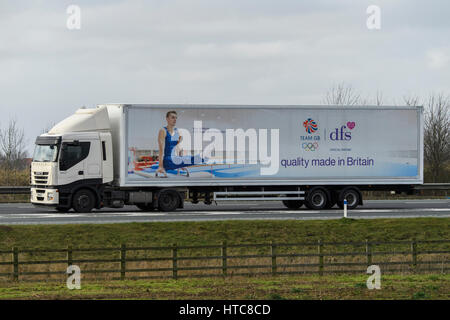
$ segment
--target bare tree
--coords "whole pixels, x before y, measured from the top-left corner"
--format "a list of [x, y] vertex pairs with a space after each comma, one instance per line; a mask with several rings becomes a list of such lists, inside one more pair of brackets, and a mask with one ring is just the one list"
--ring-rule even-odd
[[438, 94], [430, 94], [426, 105], [424, 127], [424, 158], [430, 169], [432, 182], [439, 182], [440, 175], [444, 172], [446, 164], [450, 159], [450, 97], [440, 93]]
[[347, 84], [343, 82], [332, 86], [330, 90], [326, 94], [325, 99], [325, 103], [329, 105], [347, 105], [352, 106], [365, 104], [366, 100], [361, 97], [360, 93], [356, 92], [351, 85]]
[[375, 102], [376, 106], [382, 106], [383, 104], [383, 93], [381, 91], [377, 90], [375, 97]]
[[24, 132], [23, 129], [19, 129], [17, 123], [17, 119], [10, 119], [7, 127], [3, 129], [0, 129], [0, 150], [2, 159], [2, 163], [5, 170], [22, 169], [23, 163], [24, 158], [26, 157]]
[[419, 106], [421, 104], [421, 100], [420, 100], [419, 96], [410, 94], [408, 95], [403, 96], [403, 100], [406, 105], [409, 106]]
[[49, 123], [48, 122], [42, 130], [41, 128], [41, 134], [48, 133], [55, 125], [55, 123], [53, 122]]

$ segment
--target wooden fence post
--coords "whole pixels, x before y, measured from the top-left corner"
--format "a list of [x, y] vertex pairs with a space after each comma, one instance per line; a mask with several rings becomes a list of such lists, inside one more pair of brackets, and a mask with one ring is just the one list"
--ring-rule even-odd
[[221, 253], [222, 257], [222, 273], [225, 277], [227, 274], [227, 243], [228, 242], [224, 241], [222, 243]]
[[369, 242], [367, 238], [365, 241], [366, 245], [366, 250], [367, 262], [367, 266], [373, 265], [372, 264], [372, 246], [370, 242]]
[[13, 264], [13, 279], [14, 281], [18, 281], [19, 277], [19, 268], [18, 249], [17, 247], [13, 247], [13, 252], [12, 256]]
[[412, 259], [412, 266], [414, 269], [415, 270], [417, 266], [417, 243], [415, 239], [413, 239], [411, 243]]
[[72, 247], [73, 246], [69, 245], [67, 247], [67, 265], [68, 267], [72, 265], [73, 264]]
[[172, 253], [172, 263], [173, 279], [177, 280], [177, 246], [176, 244], [173, 244]]
[[271, 247], [270, 245], [271, 250], [272, 262], [272, 274], [274, 277], [277, 273], [277, 269], [276, 254], [276, 246], [272, 240], [271, 242]]
[[318, 240], [318, 245], [319, 263], [319, 275], [321, 276], [323, 275], [324, 265], [323, 247], [323, 243], [321, 239]]
[[121, 280], [124, 280], [126, 275], [126, 245], [122, 243], [120, 253], [121, 272]]

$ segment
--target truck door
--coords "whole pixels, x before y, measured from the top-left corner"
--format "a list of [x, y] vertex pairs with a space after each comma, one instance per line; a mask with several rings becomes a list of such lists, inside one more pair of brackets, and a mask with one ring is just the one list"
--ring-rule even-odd
[[83, 160], [88, 157], [91, 145], [91, 141], [75, 141], [71, 142], [63, 142], [59, 161], [59, 173], [58, 185], [65, 185], [81, 180], [85, 179], [85, 168], [86, 166]]
[[100, 140], [92, 140], [90, 143], [90, 148], [88, 157], [83, 161], [84, 165], [84, 179], [102, 179], [102, 152], [100, 142]]

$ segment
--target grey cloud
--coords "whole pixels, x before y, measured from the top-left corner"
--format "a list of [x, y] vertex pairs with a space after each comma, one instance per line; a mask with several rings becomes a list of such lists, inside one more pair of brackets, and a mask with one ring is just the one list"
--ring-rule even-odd
[[[234, 1], [175, 1], [169, 0], [147, 1], [39, 1], [1, 2], [0, 7], [0, 108], [8, 115], [20, 115], [19, 122], [25, 127], [31, 148], [34, 138], [46, 125], [57, 122], [83, 104], [90, 107], [98, 103], [113, 102], [169, 103], [222, 103], [315, 104], [322, 103], [325, 92], [333, 83], [345, 81], [364, 93], [373, 94], [378, 90], [383, 92], [386, 100], [392, 100], [410, 92], [425, 93], [432, 90], [447, 90], [450, 77], [448, 58], [450, 54], [448, 44], [450, 20], [445, 17], [450, 5], [445, 1], [376, 1], [382, 11], [382, 29], [378, 31], [367, 30], [365, 9], [374, 1], [274, 1], [270, 0]], [[66, 30], [66, 9], [69, 4], [78, 4], [82, 11], [82, 28], [78, 31]]]

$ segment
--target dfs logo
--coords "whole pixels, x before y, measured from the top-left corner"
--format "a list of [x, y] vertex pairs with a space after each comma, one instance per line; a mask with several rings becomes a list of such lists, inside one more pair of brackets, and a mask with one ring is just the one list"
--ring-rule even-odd
[[[335, 128], [335, 130], [331, 132], [329, 136], [331, 140], [336, 141], [350, 141], [352, 138], [351, 134], [352, 134], [351, 130], [353, 130], [356, 126], [355, 122], [350, 122], [350, 121], [345, 125], [343, 125], [339, 128]], [[348, 128], [351, 131], [346, 130], [344, 130]]]

